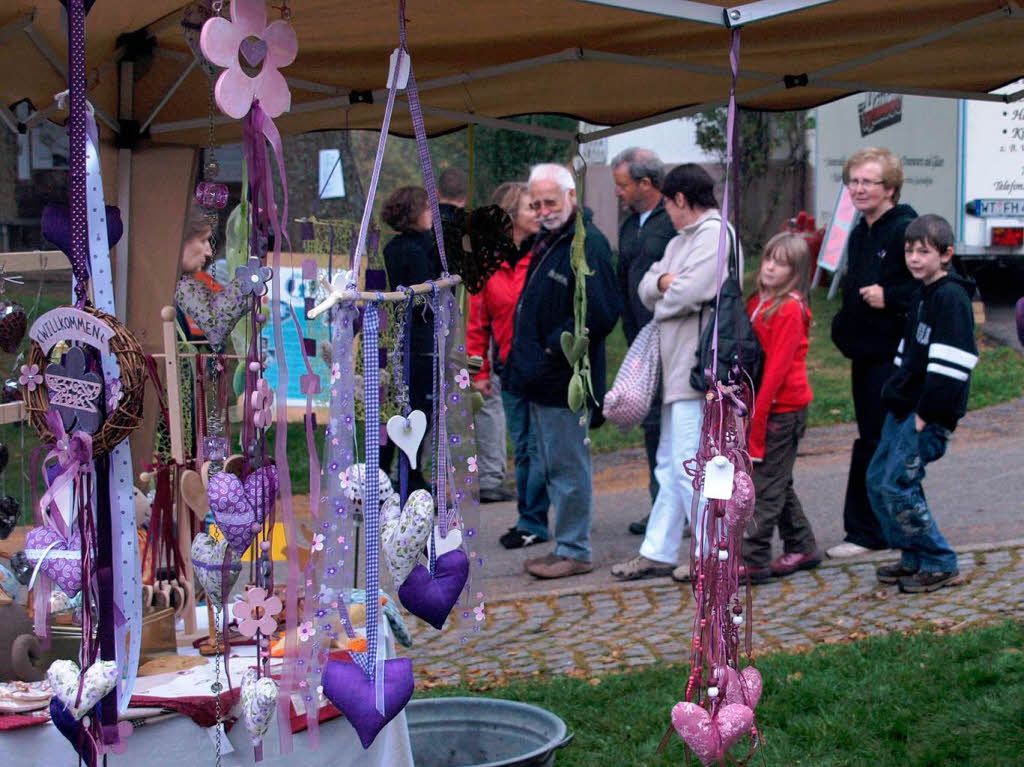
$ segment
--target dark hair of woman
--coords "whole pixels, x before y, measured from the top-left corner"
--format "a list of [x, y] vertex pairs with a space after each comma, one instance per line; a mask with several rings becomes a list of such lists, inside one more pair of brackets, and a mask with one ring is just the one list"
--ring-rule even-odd
[[393, 229], [401, 233], [415, 231], [417, 221], [428, 205], [428, 200], [426, 192], [422, 187], [408, 186], [396, 189], [385, 202], [381, 214], [383, 220]]
[[690, 207], [707, 209], [719, 207], [714, 192], [714, 182], [710, 175], [700, 166], [692, 163], [687, 163], [675, 167], [667, 174], [661, 188], [663, 195], [669, 198], [674, 198], [676, 194], [682, 193]]

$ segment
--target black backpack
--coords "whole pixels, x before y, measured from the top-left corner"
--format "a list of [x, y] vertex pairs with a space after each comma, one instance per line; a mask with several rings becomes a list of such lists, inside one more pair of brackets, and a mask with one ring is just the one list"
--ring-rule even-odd
[[[726, 223], [729, 241], [728, 273], [722, 284], [717, 306], [718, 324], [718, 357], [715, 377], [720, 382], [738, 384], [745, 380], [744, 372], [751, 378], [755, 390], [759, 386], [764, 364], [764, 353], [748, 317], [738, 275], [738, 259], [731, 229]], [[696, 355], [697, 359], [690, 376], [690, 385], [698, 391], [707, 391], [707, 381], [712, 375], [713, 345], [717, 303], [713, 300], [701, 309], [699, 322], [700, 332]], [[708, 322], [704, 324], [705, 307], [709, 310]]]

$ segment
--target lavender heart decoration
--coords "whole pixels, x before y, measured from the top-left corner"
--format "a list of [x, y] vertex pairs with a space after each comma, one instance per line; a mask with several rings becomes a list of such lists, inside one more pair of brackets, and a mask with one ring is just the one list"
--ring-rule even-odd
[[352, 725], [359, 737], [364, 749], [368, 749], [378, 734], [405, 706], [411, 698], [414, 688], [412, 665], [408, 657], [385, 660], [383, 666], [385, 715], [381, 715], [376, 708], [376, 690], [374, 680], [367, 676], [357, 664], [350, 662], [328, 661], [321, 679], [324, 694]]
[[51, 700], [49, 708], [52, 721], [59, 731], [72, 745], [84, 764], [88, 767], [95, 767], [97, 763], [97, 754], [92, 740], [88, 735], [82, 721], [75, 718], [65, 705], [55, 695]]
[[469, 562], [465, 552], [461, 549], [448, 552], [437, 558], [433, 577], [422, 564], [417, 564], [398, 590], [399, 599], [409, 612], [421, 618], [440, 631], [469, 578]]
[[[49, 204], [44, 207], [41, 222], [42, 235], [66, 255], [70, 253], [71, 247], [70, 222], [68, 207], [63, 205]], [[108, 246], [112, 250], [123, 235], [123, 225], [119, 208], [105, 205]]]
[[81, 539], [77, 529], [73, 530], [70, 539], [65, 538], [54, 528], [47, 526], [42, 526], [31, 529], [27, 534], [25, 541], [25, 554], [32, 567], [37, 566], [71, 598], [81, 591]]
[[254, 538], [253, 526], [262, 524], [276, 497], [278, 486], [278, 471], [275, 465], [267, 465], [254, 470], [243, 482], [230, 472], [221, 472], [210, 478], [207, 493], [210, 507], [218, 527], [233, 550], [240, 556], [248, 549]]

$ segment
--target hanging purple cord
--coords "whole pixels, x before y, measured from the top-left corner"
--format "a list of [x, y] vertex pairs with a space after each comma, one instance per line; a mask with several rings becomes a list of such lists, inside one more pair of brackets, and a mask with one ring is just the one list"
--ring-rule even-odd
[[[402, 409], [402, 415], [407, 418], [411, 409], [409, 404], [408, 395], [411, 377], [411, 335], [409, 331], [413, 317], [414, 294], [411, 288], [404, 288], [408, 299], [404, 308], [404, 321], [401, 328], [403, 348], [402, 357], [401, 381], [399, 383], [399, 390], [406, 392]], [[399, 482], [400, 504], [403, 509], [410, 493], [408, 488], [410, 465], [409, 457], [402, 450], [398, 450], [399, 466]]]
[[731, 83], [726, 127], [727, 164], [724, 175], [726, 182], [724, 186], [717, 259], [717, 286], [715, 302], [715, 320], [712, 339], [712, 378], [717, 381], [719, 308], [721, 291], [725, 276], [724, 271], [726, 267], [726, 252], [728, 236], [729, 190], [728, 181], [732, 164], [738, 162], [738, 158], [732, 154], [736, 146], [735, 137], [735, 125], [737, 108], [736, 99], [736, 89], [738, 74], [738, 64], [740, 49], [740, 28], [732, 30], [732, 39], [730, 49]]

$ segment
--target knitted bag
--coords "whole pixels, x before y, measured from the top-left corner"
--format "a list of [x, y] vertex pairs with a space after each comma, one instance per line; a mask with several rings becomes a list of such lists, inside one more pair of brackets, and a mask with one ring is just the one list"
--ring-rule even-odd
[[658, 321], [652, 320], [641, 329], [630, 346], [610, 390], [604, 395], [603, 412], [606, 419], [623, 428], [627, 428], [641, 424], [648, 414], [659, 384], [660, 360]]

